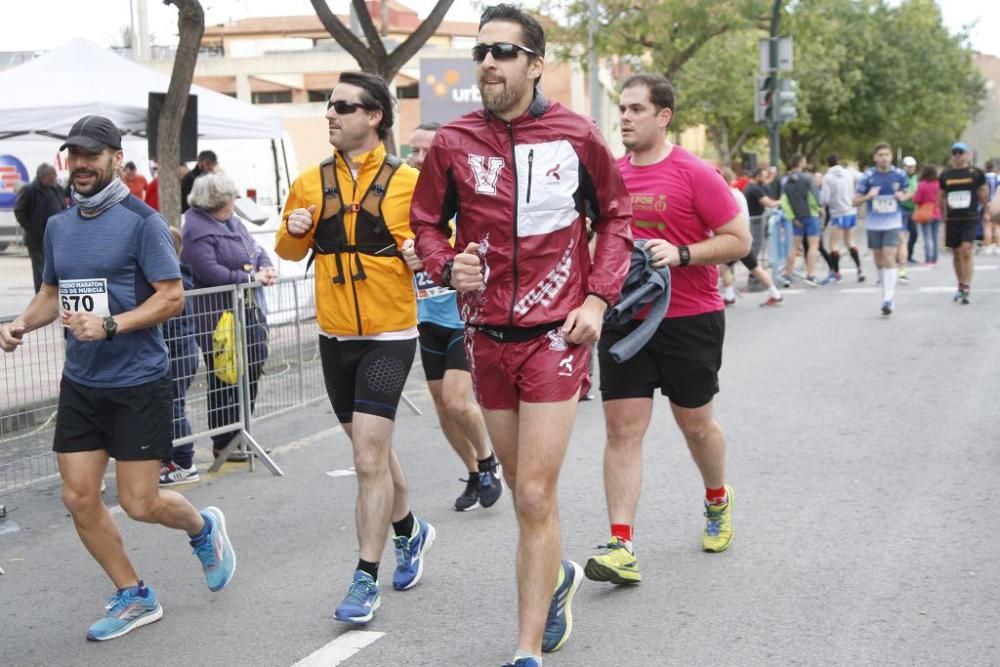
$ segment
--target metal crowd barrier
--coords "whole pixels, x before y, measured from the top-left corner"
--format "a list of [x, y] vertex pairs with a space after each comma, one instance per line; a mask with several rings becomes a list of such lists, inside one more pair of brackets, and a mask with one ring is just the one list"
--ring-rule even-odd
[[[236, 447], [246, 447], [251, 471], [257, 458], [276, 476], [283, 473], [251, 434], [254, 423], [327, 398], [318, 351], [318, 327], [315, 316], [314, 277], [281, 279], [269, 288], [254, 283], [186, 291], [185, 312], [162, 325], [171, 358], [171, 371], [174, 381], [174, 446], [191, 443], [215, 436], [229, 444], [210, 470], [215, 470]], [[64, 355], [64, 332], [58, 321], [26, 335], [23, 343], [14, 354], [0, 354], [0, 375], [4, 389], [0, 404], [0, 493], [29, 486], [58, 475], [51, 447]], [[219, 316], [230, 309], [236, 322], [232, 333], [237, 349], [234, 383], [219, 378], [212, 353], [212, 339]], [[0, 317], [0, 322], [10, 322], [15, 316]]]

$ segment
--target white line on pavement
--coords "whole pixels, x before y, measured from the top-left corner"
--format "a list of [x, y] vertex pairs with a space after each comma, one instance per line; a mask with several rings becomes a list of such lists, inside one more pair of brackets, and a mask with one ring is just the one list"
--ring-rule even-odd
[[334, 667], [382, 637], [385, 633], [368, 631], [348, 631], [343, 634], [293, 665], [293, 667]]
[[334, 478], [338, 477], [355, 476], [356, 474], [354, 467], [347, 469], [341, 469], [330, 471], [326, 473], [329, 476]]
[[[951, 293], [955, 292], [956, 288], [952, 286], [930, 286], [926, 287], [920, 287], [918, 290], [919, 293]], [[991, 293], [1000, 292], [1000, 288], [985, 288], [977, 289], [973, 287], [972, 292], [973, 296], [977, 293]]]

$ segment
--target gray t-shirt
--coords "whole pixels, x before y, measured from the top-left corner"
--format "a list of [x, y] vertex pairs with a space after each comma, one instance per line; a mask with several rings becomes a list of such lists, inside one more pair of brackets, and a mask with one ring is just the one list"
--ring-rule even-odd
[[[157, 212], [132, 195], [95, 218], [83, 218], [76, 206], [51, 217], [46, 229], [43, 247], [45, 259], [43, 281], [60, 289], [60, 309], [88, 312], [101, 316], [114, 315], [135, 309], [154, 293], [152, 282], [181, 278], [178, 261], [166, 222]], [[111, 388], [129, 387], [154, 381], [164, 376], [169, 370], [167, 350], [159, 326], [118, 334], [112, 341], [82, 342], [67, 332], [64, 375], [72, 381], [89, 386]]]

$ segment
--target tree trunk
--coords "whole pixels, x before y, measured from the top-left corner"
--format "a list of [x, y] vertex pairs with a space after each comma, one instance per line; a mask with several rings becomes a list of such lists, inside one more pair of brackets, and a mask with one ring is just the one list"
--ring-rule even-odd
[[[321, 22], [330, 34], [357, 62], [361, 70], [381, 76], [389, 85], [391, 94], [393, 79], [399, 71], [419, 50], [436, 31], [454, 0], [438, 0], [427, 18], [391, 53], [387, 53], [378, 30], [364, 0], [351, 0], [368, 43], [364, 42], [351, 32], [330, 10], [326, 0], [309, 0]], [[385, 141], [387, 153], [397, 153], [394, 140], [391, 134]], [[388, 11], [381, 14], [384, 30], [388, 23]], [[380, 5], [384, 10], [389, 4], [383, 0]]]
[[158, 167], [160, 211], [168, 224], [179, 228], [181, 224], [181, 204], [180, 181], [177, 169], [181, 162], [180, 155], [181, 129], [204, 28], [204, 14], [199, 0], [164, 0], [165, 4], [175, 4], [178, 9], [178, 29], [179, 39], [169, 85], [159, 122], [157, 138], [157, 163]]

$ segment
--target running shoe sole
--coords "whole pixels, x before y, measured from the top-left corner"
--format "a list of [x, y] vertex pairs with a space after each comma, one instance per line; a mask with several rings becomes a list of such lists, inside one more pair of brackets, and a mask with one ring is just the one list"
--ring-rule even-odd
[[196, 482], [200, 481], [200, 476], [196, 474], [181, 480], [169, 480], [165, 481], [161, 479], [159, 482], [159, 487], [165, 487], [174, 486], [183, 484]]
[[641, 577], [637, 574], [637, 579], [628, 579], [619, 575], [618, 571], [593, 559], [588, 559], [584, 571], [586, 578], [598, 582], [608, 582], [618, 585], [631, 585], [641, 583]]
[[226, 529], [225, 517], [222, 511], [218, 508], [214, 506], [210, 506], [202, 510], [206, 513], [211, 513], [213, 518], [217, 522], [216, 524], [221, 533], [225, 547], [232, 553], [232, 567], [226, 580], [218, 588], [209, 588], [214, 592], [218, 592], [227, 586], [232, 579], [235, 573], [237, 565], [237, 560], [235, 551], [232, 547]]
[[474, 510], [482, 507], [479, 500], [477, 500], [471, 505], [467, 507], [463, 508], [458, 507], [457, 505], [454, 507], [455, 511], [461, 512], [465, 512]]
[[566, 623], [566, 630], [559, 642], [553, 647], [547, 650], [543, 648], [543, 652], [550, 653], [558, 651], [564, 646], [572, 634], [573, 622], [571, 607], [572, 601], [576, 592], [581, 586], [584, 576], [583, 570], [575, 561], [568, 561], [572, 566], [574, 570], [574, 579], [566, 596], [564, 607], [564, 612]]
[[120, 637], [134, 630], [157, 621], [163, 617], [163, 610], [161, 605], [157, 602], [157, 606], [153, 611], [136, 618], [132, 622], [121, 629], [111, 634], [101, 637], [92, 636], [88, 631], [87, 638], [88, 641], [106, 641]]

